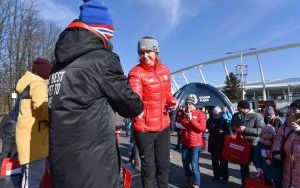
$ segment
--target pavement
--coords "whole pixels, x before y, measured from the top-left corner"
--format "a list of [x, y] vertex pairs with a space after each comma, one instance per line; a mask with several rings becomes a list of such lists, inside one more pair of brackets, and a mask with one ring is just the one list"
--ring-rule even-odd
[[[201, 153], [199, 163], [200, 163], [201, 181], [201, 188], [237, 188], [241, 187], [240, 166], [236, 164], [229, 163], [229, 180], [226, 184], [222, 184], [217, 182], [212, 181], [213, 174], [210, 154], [204, 149]], [[181, 153], [175, 149], [177, 141], [177, 135], [175, 132], [170, 135], [171, 141], [170, 145], [171, 151], [169, 177], [169, 188], [184, 188], [185, 177], [181, 159]], [[120, 141], [120, 150], [121, 152], [123, 165], [129, 167], [132, 172], [133, 176], [132, 181], [132, 188], [141, 188], [142, 186], [140, 172], [129, 165], [128, 161], [130, 144], [129, 143], [129, 137], [127, 137], [123, 134], [121, 134]], [[250, 167], [251, 176], [255, 176], [255, 172], [256, 172], [255, 168], [252, 164]]]
[[[229, 164], [229, 181], [225, 185], [217, 182], [213, 182], [212, 179], [213, 175], [210, 155], [205, 149], [201, 153], [199, 163], [200, 163], [201, 181], [201, 188], [237, 188], [241, 187], [241, 185], [239, 165], [233, 164]], [[184, 172], [182, 165], [181, 157], [181, 153], [175, 149], [177, 141], [177, 135], [174, 131], [170, 136], [171, 143], [170, 144], [171, 151], [170, 158], [169, 183], [169, 188], [184, 188], [184, 183], [185, 179]], [[132, 173], [132, 188], [141, 188], [142, 186], [140, 172], [129, 165], [128, 160], [130, 149], [129, 137], [126, 137], [124, 133], [121, 133], [120, 142], [120, 150], [122, 158], [122, 163], [130, 169]], [[4, 188], [19, 187], [21, 178], [20, 176], [15, 176], [13, 177], [0, 177], [0, 188]], [[252, 165], [250, 168], [251, 176], [255, 176], [255, 169]], [[1, 142], [0, 147], [1, 149]]]

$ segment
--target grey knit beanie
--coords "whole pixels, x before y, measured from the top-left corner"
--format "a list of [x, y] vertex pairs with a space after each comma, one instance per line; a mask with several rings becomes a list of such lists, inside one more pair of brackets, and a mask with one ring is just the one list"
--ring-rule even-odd
[[159, 53], [159, 49], [158, 42], [156, 39], [149, 37], [145, 37], [141, 39], [138, 43], [138, 52], [140, 55], [140, 52], [145, 51], [152, 51], [158, 53]]
[[273, 126], [269, 125], [266, 125], [262, 127], [261, 131], [261, 135], [265, 133], [269, 133], [274, 135], [275, 134], [275, 130]]
[[198, 102], [197, 97], [195, 94], [190, 94], [186, 100], [185, 102], [188, 103], [192, 103], [194, 105]]

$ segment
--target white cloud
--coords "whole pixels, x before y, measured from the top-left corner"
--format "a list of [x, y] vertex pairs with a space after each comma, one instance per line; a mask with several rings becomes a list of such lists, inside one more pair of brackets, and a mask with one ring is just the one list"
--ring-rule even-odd
[[55, 0], [41, 0], [37, 1], [40, 12], [40, 14], [44, 20], [50, 20], [56, 22], [60, 25], [64, 27], [73, 20], [77, 18], [79, 13], [78, 12], [76, 13], [71, 10], [70, 7], [62, 5], [62, 4], [55, 2], [53, 1]]
[[[164, 35], [168, 34], [176, 29], [179, 25], [183, 23], [189, 19], [194, 17], [200, 14], [202, 10], [210, 6], [210, 2], [206, 0], [141, 0], [130, 0], [130, 2], [135, 3], [139, 3], [149, 7], [150, 8], [156, 12], [153, 14], [160, 15], [161, 19], [165, 21], [165, 22], [160, 23], [162, 24], [160, 28], [162, 29], [162, 35]], [[156, 19], [153, 23], [153, 24], [157, 24], [157, 20]]]

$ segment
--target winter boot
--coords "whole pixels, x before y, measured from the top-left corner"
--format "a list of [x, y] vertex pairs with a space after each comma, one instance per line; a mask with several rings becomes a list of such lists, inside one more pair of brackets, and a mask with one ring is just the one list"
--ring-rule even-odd
[[193, 177], [187, 177], [185, 183], [185, 187], [189, 188], [192, 187], [193, 183]]

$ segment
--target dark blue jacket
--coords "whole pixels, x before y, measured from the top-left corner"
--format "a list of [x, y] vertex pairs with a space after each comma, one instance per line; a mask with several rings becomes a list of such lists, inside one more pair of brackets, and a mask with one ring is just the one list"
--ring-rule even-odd
[[[263, 170], [264, 174], [265, 177], [269, 179], [278, 180], [280, 181], [282, 176], [282, 166], [280, 162], [280, 161], [272, 159], [272, 154], [271, 156], [272, 150], [271, 146], [267, 146], [259, 141], [256, 148], [255, 152], [254, 163], [256, 167], [256, 168], [260, 168]], [[270, 153], [270, 155], [271, 165], [266, 162], [267, 160], [267, 156], [266, 151]]]

